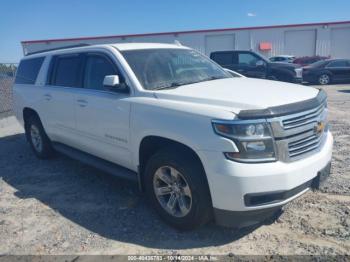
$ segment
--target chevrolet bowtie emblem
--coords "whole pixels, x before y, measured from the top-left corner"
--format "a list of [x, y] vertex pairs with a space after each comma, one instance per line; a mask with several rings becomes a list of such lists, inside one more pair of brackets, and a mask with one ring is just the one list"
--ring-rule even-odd
[[324, 122], [319, 121], [314, 127], [314, 131], [317, 135], [321, 134], [324, 130], [325, 129], [325, 125]]

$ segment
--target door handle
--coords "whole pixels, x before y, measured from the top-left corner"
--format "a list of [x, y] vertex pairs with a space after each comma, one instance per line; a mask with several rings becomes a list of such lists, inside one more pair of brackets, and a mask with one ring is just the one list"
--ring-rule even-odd
[[49, 94], [45, 94], [44, 96], [45, 100], [50, 101], [52, 98], [53, 97]]
[[78, 99], [77, 102], [78, 103], [80, 107], [86, 107], [88, 103], [86, 100], [82, 99]]

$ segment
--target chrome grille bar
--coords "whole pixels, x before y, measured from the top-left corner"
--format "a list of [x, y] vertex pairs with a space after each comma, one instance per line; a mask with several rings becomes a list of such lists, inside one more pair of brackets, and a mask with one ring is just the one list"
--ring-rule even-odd
[[327, 113], [326, 102], [325, 100], [323, 103], [318, 105], [314, 108], [306, 111], [294, 114], [273, 118], [269, 120], [273, 131], [278, 152], [279, 159], [284, 162], [292, 162], [313, 154], [319, 150], [325, 140], [327, 131], [327, 125], [320, 134], [317, 128], [318, 123], [326, 124]]
[[317, 148], [319, 145], [321, 141], [322, 136], [317, 137], [319, 136], [314, 135], [314, 136], [291, 143], [289, 143], [289, 156], [292, 157], [305, 153]]
[[317, 122], [317, 118], [321, 115], [324, 110], [324, 105], [321, 105], [321, 106], [313, 110], [307, 111], [309, 112], [304, 112], [300, 114], [297, 116], [286, 119], [282, 121], [283, 127], [285, 129], [289, 129], [294, 128], [305, 125], [306, 124], [314, 122]]

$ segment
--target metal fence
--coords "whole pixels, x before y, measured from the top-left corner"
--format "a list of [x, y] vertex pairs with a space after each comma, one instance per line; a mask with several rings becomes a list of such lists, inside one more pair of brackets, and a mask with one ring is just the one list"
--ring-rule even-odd
[[12, 95], [12, 86], [14, 81], [16, 69], [17, 69], [17, 64], [13, 63], [0, 63], [0, 118], [6, 117], [7, 116], [12, 115], [13, 104]]

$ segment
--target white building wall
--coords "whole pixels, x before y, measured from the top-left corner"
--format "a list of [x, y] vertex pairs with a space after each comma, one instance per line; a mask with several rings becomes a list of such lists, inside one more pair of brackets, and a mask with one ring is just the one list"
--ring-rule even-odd
[[[129, 36], [125, 37], [121, 36], [110, 37], [95, 39], [82, 39], [58, 41], [45, 41], [30, 43], [22, 43], [24, 52], [28, 53], [40, 51], [46, 49], [51, 49], [71, 45], [75, 45], [83, 43], [92, 44], [114, 43], [125, 42], [157, 42], [172, 43], [177, 40], [186, 46], [196, 49], [204, 54], [209, 55], [208, 50], [206, 46], [208, 37], [212, 36], [229, 35], [233, 35], [234, 40], [233, 49], [242, 50], [253, 50], [267, 57], [275, 55], [288, 54], [288, 46], [299, 45], [301, 48], [304, 44], [310, 46], [314, 45], [314, 51], [302, 50], [294, 55], [298, 56], [303, 55], [312, 55], [331, 56], [332, 54], [341, 55], [344, 57], [350, 57], [350, 50], [348, 51], [347, 46], [350, 46], [350, 22], [347, 24], [321, 25], [311, 26], [307, 25], [303, 26], [253, 29], [241, 29], [220, 31], [183, 33], [173, 33], [158, 35], [134, 36]], [[312, 30], [316, 33], [314, 38], [288, 38], [287, 48], [286, 46], [285, 39], [286, 32], [297, 32], [306, 30]], [[262, 51], [258, 49], [261, 42], [268, 42], [272, 44], [272, 49], [268, 51]], [[218, 51], [228, 45], [218, 42]], [[334, 33], [337, 28], [343, 28], [342, 35]], [[302, 43], [301, 39], [310, 39], [305, 41], [313, 41], [313, 43]], [[209, 51], [213, 51], [212, 46]], [[337, 43], [341, 40], [343, 43]], [[341, 48], [341, 51], [335, 50]]]
[[350, 27], [343, 27], [341, 28], [332, 28], [330, 32], [331, 36], [331, 56], [337, 58], [350, 58], [350, 40], [349, 42], [350, 36]]

